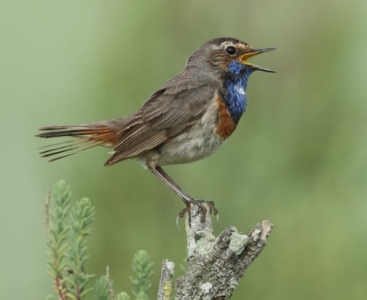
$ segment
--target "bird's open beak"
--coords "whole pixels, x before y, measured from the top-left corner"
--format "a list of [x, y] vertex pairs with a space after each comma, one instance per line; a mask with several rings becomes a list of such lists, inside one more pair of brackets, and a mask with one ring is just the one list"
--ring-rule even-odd
[[240, 60], [245, 64], [251, 68], [255, 70], [258, 70], [266, 72], [270, 72], [274, 73], [276, 72], [269, 69], [252, 64], [246, 61], [249, 59], [249, 58], [266, 52], [275, 50], [277, 48], [264, 48], [262, 49], [253, 49], [249, 52], [244, 54], [240, 57]]

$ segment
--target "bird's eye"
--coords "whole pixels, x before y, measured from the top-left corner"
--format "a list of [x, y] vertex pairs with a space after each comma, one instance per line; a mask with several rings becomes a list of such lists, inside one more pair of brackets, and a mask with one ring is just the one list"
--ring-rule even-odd
[[229, 46], [224, 50], [230, 55], [234, 55], [236, 52], [237, 51], [235, 47], [231, 46]]

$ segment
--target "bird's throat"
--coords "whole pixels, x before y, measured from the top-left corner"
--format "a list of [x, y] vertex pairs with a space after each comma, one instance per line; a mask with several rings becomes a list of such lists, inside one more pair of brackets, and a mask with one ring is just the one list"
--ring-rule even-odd
[[229, 63], [228, 69], [229, 71], [226, 80], [227, 96], [226, 94], [225, 100], [228, 109], [233, 119], [236, 124], [238, 123], [243, 113], [245, 112], [247, 104], [246, 90], [247, 84], [248, 79], [253, 70], [247, 67], [240, 63], [236, 62]]

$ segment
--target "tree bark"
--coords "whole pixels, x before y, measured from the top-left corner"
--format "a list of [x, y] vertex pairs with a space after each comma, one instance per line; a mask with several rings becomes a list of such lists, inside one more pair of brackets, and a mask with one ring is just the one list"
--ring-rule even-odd
[[[201, 222], [201, 215], [196, 206], [192, 206], [191, 213], [191, 227], [188, 223], [188, 217], [186, 216], [185, 224], [188, 246], [188, 255], [187, 259], [188, 267], [187, 273], [183, 276], [177, 279], [175, 285], [175, 295], [174, 299], [181, 300], [196, 300], [229, 299], [242, 276], [250, 265], [262, 251], [273, 228], [273, 224], [266, 220], [256, 224], [249, 234], [245, 235], [239, 232], [236, 228], [231, 226], [226, 228], [216, 238], [213, 234], [212, 221], [209, 212], [209, 208], [204, 222]], [[169, 282], [170, 284], [173, 274], [173, 263], [171, 263]], [[162, 278], [159, 290], [159, 294], [162, 296]], [[162, 269], [162, 275], [164, 272], [165, 264], [169, 261], [164, 261]], [[163, 298], [160, 296], [159, 300], [171, 298]]]

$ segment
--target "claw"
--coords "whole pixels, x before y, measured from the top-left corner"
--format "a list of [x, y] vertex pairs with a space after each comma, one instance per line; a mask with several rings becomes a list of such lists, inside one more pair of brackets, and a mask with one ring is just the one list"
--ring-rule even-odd
[[191, 205], [196, 205], [201, 216], [200, 215], [200, 220], [203, 224], [205, 221], [207, 212], [207, 208], [202, 204], [205, 203], [209, 206], [209, 213], [215, 215], [218, 221], [219, 216], [218, 211], [215, 205], [214, 201], [210, 201], [193, 199], [191, 201], [185, 202], [186, 206], [185, 208], [181, 210], [177, 216], [176, 221], [176, 226], [179, 227], [178, 222], [179, 218], [183, 218], [187, 212], [188, 214], [188, 221], [190, 228], [191, 226]]
[[[186, 207], [179, 212], [176, 218], [176, 226], [179, 230], [180, 229], [179, 224], [179, 219], [184, 217], [186, 213], [186, 212], [190, 211], [190, 203], [186, 203]], [[189, 213], [189, 222], [191, 228], [191, 213]]]
[[177, 229], [180, 229], [179, 223], [179, 219], [183, 217], [180, 216], [181, 211], [177, 216], [176, 219], [176, 225]]

